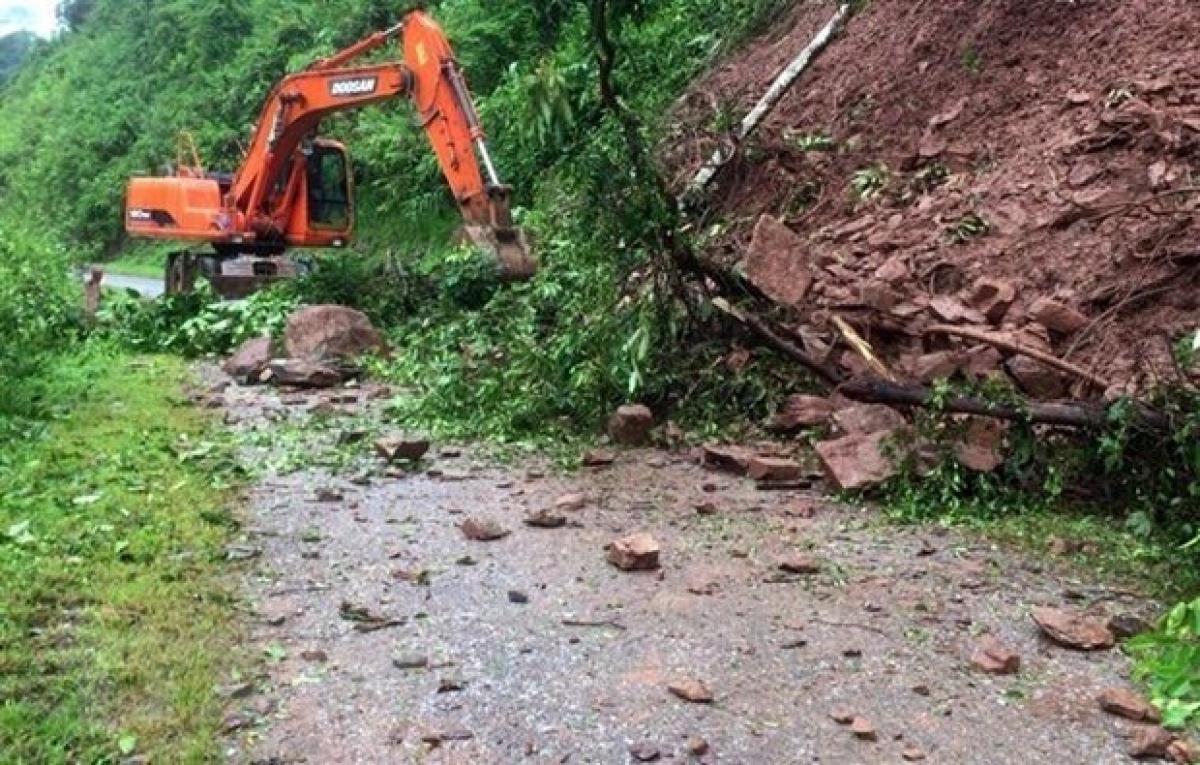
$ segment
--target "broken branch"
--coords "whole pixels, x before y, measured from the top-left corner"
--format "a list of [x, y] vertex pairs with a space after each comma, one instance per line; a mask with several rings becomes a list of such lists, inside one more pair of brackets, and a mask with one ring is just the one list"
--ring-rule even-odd
[[978, 341], [1012, 353], [1028, 357], [1058, 371], [1071, 375], [1103, 390], [1112, 386], [1110, 382], [1079, 366], [1056, 357], [1052, 355], [1020, 344], [993, 334], [968, 328], [945, 325], [936, 325], [925, 329], [924, 334], [943, 334]]
[[[878, 403], [902, 406], [933, 407], [935, 400], [937, 408], [950, 413], [976, 415], [1006, 420], [1078, 428], [1089, 428], [1102, 426], [1108, 423], [1108, 407], [1101, 404], [1080, 402], [1062, 403], [1026, 402], [1018, 405], [993, 402], [966, 396], [956, 396], [945, 399], [937, 398], [929, 387], [921, 386], [906, 386], [878, 380], [856, 379], [842, 385], [838, 390], [848, 398], [864, 403]], [[1139, 405], [1135, 410], [1135, 423], [1149, 429], [1164, 430], [1169, 427], [1169, 420], [1160, 413]]]
[[[768, 90], [745, 118], [733, 139], [735, 147], [742, 144], [758, 127], [807, 68], [815, 57], [832, 39], [850, 12], [850, 4], [843, 4], [831, 20], [803, 50], [792, 60], [776, 78]], [[687, 189], [687, 196], [698, 196], [702, 194], [732, 153], [718, 148], [706, 164], [701, 167]]]
[[838, 385], [843, 379], [842, 375], [833, 367], [812, 357], [799, 347], [781, 337], [762, 319], [752, 314], [747, 313], [735, 307], [723, 298], [714, 298], [711, 302], [714, 307], [738, 321], [753, 332], [767, 345], [794, 360], [811, 371], [831, 387]]

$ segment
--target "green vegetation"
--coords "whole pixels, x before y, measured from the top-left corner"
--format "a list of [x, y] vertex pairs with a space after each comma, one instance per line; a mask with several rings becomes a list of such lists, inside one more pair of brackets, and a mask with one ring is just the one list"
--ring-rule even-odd
[[1200, 722], [1200, 681], [1197, 670], [1200, 666], [1200, 596], [1188, 602], [1180, 602], [1166, 615], [1155, 632], [1135, 638], [1126, 647], [1138, 661], [1138, 676], [1149, 686], [1153, 703], [1162, 711], [1164, 726], [1182, 728], [1191, 723]]
[[177, 403], [183, 365], [169, 358], [132, 359], [96, 344], [47, 370], [55, 415], [48, 423], [26, 423], [7, 437], [0, 459], [0, 645], [0, 748], [4, 761], [38, 763], [117, 762], [121, 754], [145, 754], [154, 762], [208, 762], [215, 753], [215, 738], [222, 710], [213, 688], [230, 668], [230, 597], [218, 579], [223, 545], [231, 519], [225, 510], [230, 473], [199, 412]]

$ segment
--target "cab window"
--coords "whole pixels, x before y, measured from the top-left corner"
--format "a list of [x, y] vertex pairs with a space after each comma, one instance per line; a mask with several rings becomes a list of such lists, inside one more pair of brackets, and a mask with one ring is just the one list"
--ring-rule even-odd
[[350, 225], [350, 208], [346, 162], [344, 152], [332, 147], [316, 147], [307, 160], [308, 202], [309, 224], [318, 227], [345, 229]]

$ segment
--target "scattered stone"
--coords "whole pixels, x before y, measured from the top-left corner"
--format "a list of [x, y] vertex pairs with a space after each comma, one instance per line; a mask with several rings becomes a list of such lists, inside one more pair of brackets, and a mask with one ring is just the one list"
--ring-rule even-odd
[[1003, 440], [1007, 430], [1006, 425], [1000, 421], [981, 417], [971, 419], [966, 431], [954, 447], [955, 458], [960, 465], [976, 472], [987, 473], [993, 472], [1004, 463]]
[[991, 324], [999, 326], [1015, 301], [1016, 297], [1016, 289], [1014, 284], [1007, 280], [991, 278], [983, 278], [976, 283], [970, 296], [969, 301], [970, 306], [979, 312]]
[[337, 441], [339, 445], [348, 445], [363, 442], [369, 433], [365, 430], [355, 429], [350, 430], [343, 430], [338, 433]]
[[922, 355], [907, 360], [905, 367], [909, 375], [913, 380], [923, 383], [931, 383], [938, 380], [951, 378], [965, 366], [966, 360], [962, 354], [950, 351], [941, 351]]
[[936, 318], [947, 323], [968, 323], [981, 324], [985, 322], [983, 314], [976, 310], [968, 307], [959, 299], [949, 295], [938, 295], [929, 300], [929, 308]]
[[632, 571], [653, 570], [659, 567], [660, 546], [653, 537], [645, 533], [638, 533], [617, 540], [608, 547], [608, 560], [611, 564], [624, 571]]
[[804, 473], [802, 466], [793, 460], [756, 456], [750, 460], [747, 470], [749, 477], [757, 481], [770, 482], [776, 482], [795, 481], [801, 479]]
[[1003, 675], [1015, 674], [1020, 671], [1021, 661], [1020, 656], [1001, 645], [993, 636], [984, 635], [980, 640], [976, 650], [971, 659], [972, 666], [988, 674]]
[[905, 284], [911, 277], [911, 272], [906, 262], [900, 256], [891, 256], [872, 274], [875, 279], [894, 286]]
[[1177, 739], [1168, 746], [1167, 753], [1167, 757], [1173, 762], [1182, 765], [1188, 765], [1196, 761], [1197, 755], [1195, 747], [1188, 742], [1181, 739]]
[[565, 512], [577, 512], [583, 509], [587, 504], [587, 498], [585, 494], [581, 493], [572, 493], [559, 497], [555, 502], [554, 509]]
[[852, 711], [842, 708], [837, 708], [830, 713], [830, 718], [838, 724], [843, 725], [849, 725], [855, 720], [856, 714]]
[[910, 762], [924, 761], [928, 755], [922, 750], [914, 746], [909, 746], [902, 751], [901, 755], [904, 760]]
[[344, 496], [342, 492], [334, 488], [327, 487], [317, 488], [316, 495], [316, 501], [320, 503], [337, 503], [344, 501]]
[[247, 545], [235, 545], [226, 546], [225, 554], [226, 560], [231, 561], [245, 561], [260, 557], [263, 552], [261, 548]]
[[1090, 94], [1084, 91], [1076, 90], [1071, 90], [1066, 93], [1065, 99], [1068, 104], [1074, 106], [1080, 106], [1085, 105], [1091, 102], [1092, 98]]
[[809, 556], [797, 556], [784, 561], [779, 564], [779, 569], [787, 573], [802, 575], [814, 575], [820, 573], [822, 569], [822, 563], [819, 559]]
[[527, 604], [529, 601], [529, 596], [525, 593], [518, 590], [509, 590], [507, 594], [508, 602], [516, 604]]
[[403, 671], [420, 670], [427, 669], [430, 663], [428, 657], [421, 654], [413, 653], [402, 653], [394, 656], [392, 660], [393, 666], [398, 669]]
[[399, 436], [389, 436], [378, 440], [375, 444], [376, 453], [387, 462], [406, 461], [419, 461], [428, 451], [430, 447], [430, 441], [426, 438]]
[[906, 425], [904, 417], [896, 410], [884, 405], [874, 404], [857, 404], [837, 411], [832, 418], [833, 423], [838, 432], [843, 435], [869, 435], [886, 431], [893, 431]]
[[1109, 619], [1107, 626], [1117, 639], [1122, 640], [1134, 637], [1152, 630], [1152, 625], [1146, 620], [1134, 614], [1116, 614]]
[[851, 724], [851, 731], [856, 738], [868, 741], [877, 741], [878, 737], [877, 733], [872, 723], [865, 717], [858, 716], [854, 718]]
[[929, 697], [931, 694], [931, 688], [926, 684], [918, 684], [912, 687], [912, 691], [916, 694], [923, 697]]
[[464, 728], [452, 728], [443, 730], [429, 731], [421, 735], [421, 742], [435, 747], [447, 742], [457, 742], [468, 741], [474, 738], [474, 733]]
[[1158, 709], [1138, 694], [1126, 689], [1113, 687], [1105, 689], [1098, 697], [1098, 701], [1102, 709], [1111, 714], [1131, 720], [1157, 723], [1161, 721], [1161, 715]]
[[649, 408], [640, 404], [623, 405], [615, 411], [608, 421], [607, 432], [614, 442], [626, 446], [642, 446], [648, 442], [650, 431], [654, 424], [653, 414]]
[[659, 747], [652, 742], [646, 741], [631, 744], [628, 751], [633, 758], [639, 762], [653, 762], [661, 759], [661, 751]]
[[704, 516], [714, 515], [718, 513], [719, 509], [716, 503], [711, 501], [704, 501], [696, 504], [695, 509], [698, 514]]
[[606, 467], [612, 465], [616, 460], [616, 454], [612, 451], [601, 449], [598, 449], [589, 451], [583, 455], [582, 464], [585, 467]]
[[878, 486], [896, 474], [897, 470], [888, 455], [889, 440], [895, 433], [883, 431], [867, 435], [849, 435], [836, 440], [817, 443], [815, 447], [827, 476], [837, 489], [845, 491], [866, 489]]
[[704, 738], [698, 737], [691, 737], [687, 744], [687, 749], [688, 753], [694, 756], [699, 757], [703, 756], [710, 751], [710, 745]]
[[776, 433], [791, 433], [805, 428], [823, 425], [828, 422], [834, 411], [834, 404], [824, 397], [806, 395], [794, 395], [787, 398], [782, 409], [767, 422], [766, 427], [769, 431]]
[[1061, 374], [1032, 359], [1022, 356], [1016, 356], [1008, 360], [1005, 366], [1009, 373], [1026, 393], [1035, 398], [1044, 399], [1053, 399], [1062, 397], [1066, 391], [1066, 384]]
[[764, 214], [757, 221], [745, 260], [744, 267], [747, 278], [766, 295], [774, 301], [783, 305], [798, 306], [805, 300], [812, 286], [813, 278], [807, 257], [808, 247], [804, 239], [789, 228], [780, 220]]
[[464, 536], [469, 540], [482, 542], [499, 540], [508, 536], [511, 532], [492, 519], [467, 518], [459, 527]]
[[547, 529], [555, 529], [564, 527], [567, 523], [567, 518], [549, 509], [542, 509], [529, 514], [524, 519], [524, 523], [532, 527]]
[[1031, 616], [1044, 633], [1055, 642], [1065, 647], [1086, 651], [1111, 648], [1115, 643], [1115, 636], [1103, 623], [1080, 614], [1074, 614], [1047, 607], [1039, 607], [1032, 610]]
[[1159, 726], [1140, 726], [1133, 732], [1130, 754], [1134, 759], [1166, 759], [1169, 755], [1170, 749], [1176, 738], [1171, 732]]
[[437, 693], [441, 694], [461, 691], [466, 687], [466, 683], [462, 676], [455, 673], [440, 676], [438, 683]]
[[311, 662], [324, 663], [328, 661], [328, 656], [326, 652], [322, 650], [307, 650], [300, 653], [300, 658], [305, 661]]
[[291, 358], [315, 361], [355, 361], [366, 353], [386, 351], [386, 346], [381, 335], [362, 312], [342, 306], [332, 305], [319, 305], [300, 308], [289, 316], [284, 336], [284, 345], [287, 353]]
[[714, 702], [714, 694], [703, 682], [693, 679], [685, 679], [670, 683], [667, 688], [673, 695], [690, 703], [705, 704]]
[[741, 475], [745, 474], [754, 455], [750, 450], [735, 446], [723, 446], [712, 444], [707, 444], [702, 447], [701, 456], [701, 466], [708, 468]]
[[237, 350], [222, 366], [224, 371], [242, 385], [253, 384], [266, 369], [272, 360], [272, 339], [268, 336], [247, 340]]
[[343, 379], [341, 373], [334, 369], [306, 359], [273, 359], [267, 369], [271, 376], [271, 381], [278, 386], [288, 386], [300, 388], [332, 388], [341, 383]]
[[1087, 326], [1089, 322], [1088, 317], [1072, 307], [1051, 299], [1042, 297], [1036, 300], [1030, 306], [1028, 311], [1031, 318], [1052, 331], [1065, 335], [1073, 335]]
[[456, 459], [462, 456], [462, 451], [460, 448], [447, 446], [444, 446], [439, 449], [438, 453], [439, 457], [446, 459]]

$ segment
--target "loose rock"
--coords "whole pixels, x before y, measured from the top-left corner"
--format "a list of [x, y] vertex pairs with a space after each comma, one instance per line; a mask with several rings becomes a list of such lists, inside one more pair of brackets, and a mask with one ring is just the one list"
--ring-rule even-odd
[[655, 570], [659, 567], [660, 547], [656, 540], [647, 533], [638, 533], [615, 541], [608, 548], [608, 562], [620, 569], [626, 571]]
[[1065, 335], [1073, 335], [1087, 326], [1089, 322], [1088, 317], [1077, 310], [1060, 302], [1047, 298], [1039, 298], [1032, 303], [1029, 308], [1030, 317], [1052, 331]]
[[888, 406], [876, 404], [856, 404], [838, 411], [831, 417], [836, 430], [843, 435], [869, 435], [882, 432], [890, 432], [905, 426], [907, 422], [900, 413]]
[[378, 455], [389, 463], [397, 461], [417, 461], [424, 457], [430, 447], [430, 441], [426, 438], [402, 436], [389, 436], [376, 441], [375, 448]]
[[632, 404], [620, 407], [609, 419], [607, 429], [608, 434], [616, 443], [627, 446], [642, 446], [648, 441], [651, 428], [654, 424], [654, 418], [650, 408], [640, 404]]
[[834, 405], [828, 399], [816, 396], [804, 395], [794, 395], [787, 398], [782, 409], [769, 420], [766, 425], [767, 429], [775, 433], [791, 433], [805, 428], [819, 426], [827, 423], [834, 411]]
[[787, 573], [806, 575], [812, 575], [820, 573], [822, 569], [822, 563], [819, 559], [809, 556], [798, 556], [789, 559], [779, 564], [779, 569]]
[[1111, 648], [1115, 643], [1115, 636], [1103, 623], [1080, 614], [1072, 614], [1054, 608], [1040, 607], [1032, 610], [1031, 617], [1046, 635], [1055, 642], [1065, 647], [1086, 651], [1105, 649]]
[[906, 761], [913, 762], [926, 760], [927, 754], [922, 750], [915, 747], [908, 747], [902, 751], [901, 757]]
[[1002, 675], [1016, 674], [1020, 670], [1021, 662], [1020, 656], [1004, 647], [993, 636], [985, 635], [979, 642], [977, 649], [970, 660], [974, 667], [989, 674]]
[[270, 373], [270, 380], [277, 386], [292, 386], [302, 388], [333, 388], [342, 382], [342, 375], [336, 370], [316, 362], [303, 359], [275, 359], [270, 362], [266, 371]]
[[851, 724], [851, 731], [857, 739], [869, 741], [878, 741], [878, 735], [873, 725], [867, 718], [859, 716], [854, 718]]
[[760, 481], [776, 482], [793, 481], [800, 479], [803, 475], [803, 467], [793, 460], [756, 456], [749, 461], [747, 472], [750, 478]]
[[687, 748], [689, 754], [698, 757], [705, 755], [710, 751], [710, 745], [705, 739], [698, 737], [693, 737], [688, 741]]
[[475, 541], [495, 541], [508, 536], [511, 532], [503, 527], [496, 521], [490, 519], [468, 518], [459, 527], [466, 538]]
[[587, 498], [585, 494], [581, 493], [573, 493], [559, 497], [555, 502], [555, 509], [560, 511], [569, 512], [576, 512], [582, 510], [587, 504]]
[[567, 523], [567, 518], [548, 509], [541, 509], [529, 515], [524, 518], [524, 524], [537, 528], [550, 529], [563, 528]]
[[320, 305], [300, 308], [289, 316], [284, 337], [284, 345], [289, 356], [295, 359], [304, 359], [314, 361], [353, 361], [370, 352], [383, 351], [386, 347], [381, 336], [363, 312], [337, 305]]
[[1170, 731], [1158, 726], [1141, 726], [1134, 731], [1129, 754], [1136, 759], [1164, 759], [1168, 757], [1170, 748], [1175, 741], [1175, 737]]
[[714, 696], [710, 689], [701, 681], [693, 679], [687, 679], [673, 682], [668, 685], [668, 690], [675, 696], [691, 703], [705, 704], [713, 702]]
[[1102, 709], [1107, 712], [1130, 720], [1157, 723], [1161, 721], [1161, 715], [1158, 709], [1139, 695], [1129, 690], [1121, 688], [1107, 688], [1099, 695], [1098, 700]]
[[768, 215], [763, 215], [757, 221], [744, 265], [747, 278], [773, 301], [786, 305], [797, 306], [803, 302], [812, 286], [813, 278], [807, 258], [808, 247], [806, 242], [780, 220]]
[[608, 450], [598, 449], [585, 453], [581, 461], [583, 466], [588, 467], [605, 467], [613, 464], [616, 460], [616, 454]]
[[701, 458], [701, 465], [704, 467], [740, 475], [745, 474], [754, 455], [750, 450], [741, 447], [707, 444], [702, 447]]
[[222, 366], [223, 370], [240, 384], [244, 385], [256, 382], [259, 376], [267, 367], [272, 359], [272, 339], [268, 336], [249, 340], [242, 344], [238, 349]]
[[636, 760], [640, 762], [650, 762], [657, 761], [661, 756], [661, 750], [657, 745], [651, 742], [638, 742], [629, 746], [629, 754]]
[[893, 433], [880, 432], [867, 435], [849, 435], [837, 440], [817, 443], [815, 447], [829, 480], [840, 490], [858, 490], [878, 486], [896, 474], [897, 470], [888, 455], [886, 446]]
[[830, 718], [837, 723], [841, 725], [849, 725], [855, 720], [856, 716], [854, 712], [843, 708], [839, 708], [830, 712]]

